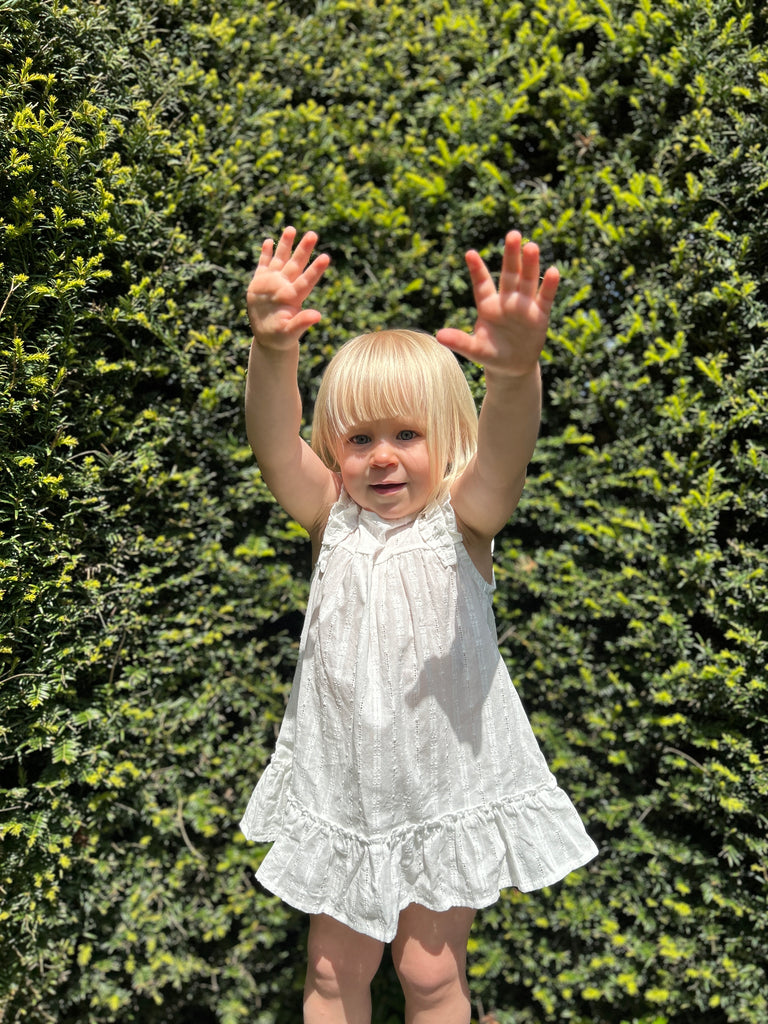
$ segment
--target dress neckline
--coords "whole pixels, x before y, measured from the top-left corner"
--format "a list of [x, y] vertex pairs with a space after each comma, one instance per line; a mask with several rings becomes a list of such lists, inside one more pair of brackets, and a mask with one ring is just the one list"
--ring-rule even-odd
[[381, 525], [385, 528], [394, 528], [412, 523], [423, 514], [423, 510], [406, 516], [393, 519], [387, 519], [372, 511], [364, 508], [358, 505], [360, 519], [367, 522], [374, 522]]

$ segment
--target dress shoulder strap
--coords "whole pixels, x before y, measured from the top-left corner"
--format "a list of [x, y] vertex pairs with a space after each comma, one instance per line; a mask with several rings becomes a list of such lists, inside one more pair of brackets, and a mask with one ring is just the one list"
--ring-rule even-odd
[[331, 508], [323, 535], [320, 552], [316, 564], [316, 570], [324, 567], [328, 552], [357, 528], [359, 517], [359, 506], [351, 499], [343, 487], [338, 498]]
[[457, 561], [457, 545], [462, 544], [462, 537], [458, 530], [455, 517], [450, 499], [446, 498], [443, 502], [431, 505], [420, 514], [418, 521], [420, 534], [425, 543], [429, 545], [436, 553], [445, 566], [455, 565]]

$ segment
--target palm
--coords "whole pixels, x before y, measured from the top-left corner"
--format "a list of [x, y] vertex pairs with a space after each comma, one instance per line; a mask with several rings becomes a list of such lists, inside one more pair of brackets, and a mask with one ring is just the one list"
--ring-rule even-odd
[[446, 328], [438, 333], [438, 340], [458, 353], [491, 370], [513, 376], [519, 376], [531, 371], [537, 363], [545, 342], [549, 317], [559, 280], [556, 268], [549, 268], [540, 283], [538, 247], [531, 243], [522, 248], [519, 233], [510, 232], [506, 240], [498, 289], [480, 256], [472, 250], [466, 256], [478, 315], [472, 333]]
[[252, 315], [257, 319], [261, 333], [269, 334], [282, 332], [301, 310], [305, 297], [294, 282], [290, 282], [279, 272], [270, 271], [262, 272], [257, 269], [248, 291]]
[[307, 328], [320, 319], [320, 313], [312, 309], [303, 310], [303, 305], [329, 264], [329, 258], [322, 254], [309, 263], [317, 236], [312, 232], [306, 233], [292, 252], [295, 230], [290, 227], [285, 229], [276, 247], [271, 239], [266, 240], [262, 248], [259, 263], [247, 291], [248, 313], [254, 335], [264, 347], [285, 348], [294, 345]]

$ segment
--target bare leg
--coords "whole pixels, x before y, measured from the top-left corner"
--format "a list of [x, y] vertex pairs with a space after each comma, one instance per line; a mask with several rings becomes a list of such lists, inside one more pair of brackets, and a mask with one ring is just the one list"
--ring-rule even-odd
[[371, 1016], [370, 984], [380, 964], [384, 946], [381, 942], [359, 933], [326, 915], [313, 915], [310, 920], [308, 947], [308, 965], [304, 996], [304, 1024], [370, 1024]]
[[475, 911], [469, 908], [456, 907], [440, 914], [417, 904], [410, 904], [400, 915], [398, 931], [392, 946], [393, 960], [404, 991], [406, 1003], [406, 1024], [469, 1024], [471, 1013], [469, 989], [466, 974], [466, 957], [467, 943]]

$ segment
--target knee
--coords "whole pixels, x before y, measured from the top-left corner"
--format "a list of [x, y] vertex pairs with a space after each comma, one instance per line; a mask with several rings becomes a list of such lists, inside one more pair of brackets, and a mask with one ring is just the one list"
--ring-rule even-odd
[[337, 998], [346, 988], [343, 964], [331, 954], [314, 950], [310, 947], [308, 952], [306, 985], [307, 989], [319, 993], [325, 998]]
[[358, 937], [360, 941], [350, 941], [350, 936], [333, 934], [337, 929], [317, 929], [310, 929], [308, 944], [307, 971], [307, 986], [327, 998], [337, 998], [345, 993], [367, 988], [375, 976], [381, 957], [381, 950], [363, 936]]
[[329, 999], [341, 997], [346, 993], [362, 990], [369, 986], [376, 971], [369, 970], [366, 962], [339, 951], [309, 951], [307, 966], [307, 979], [308, 987]]
[[431, 951], [416, 943], [408, 943], [394, 959], [397, 974], [407, 1001], [416, 1005], [427, 1007], [440, 1004], [448, 994], [464, 988], [466, 984], [465, 966], [458, 961], [455, 952], [448, 946], [444, 946], [438, 951]]

